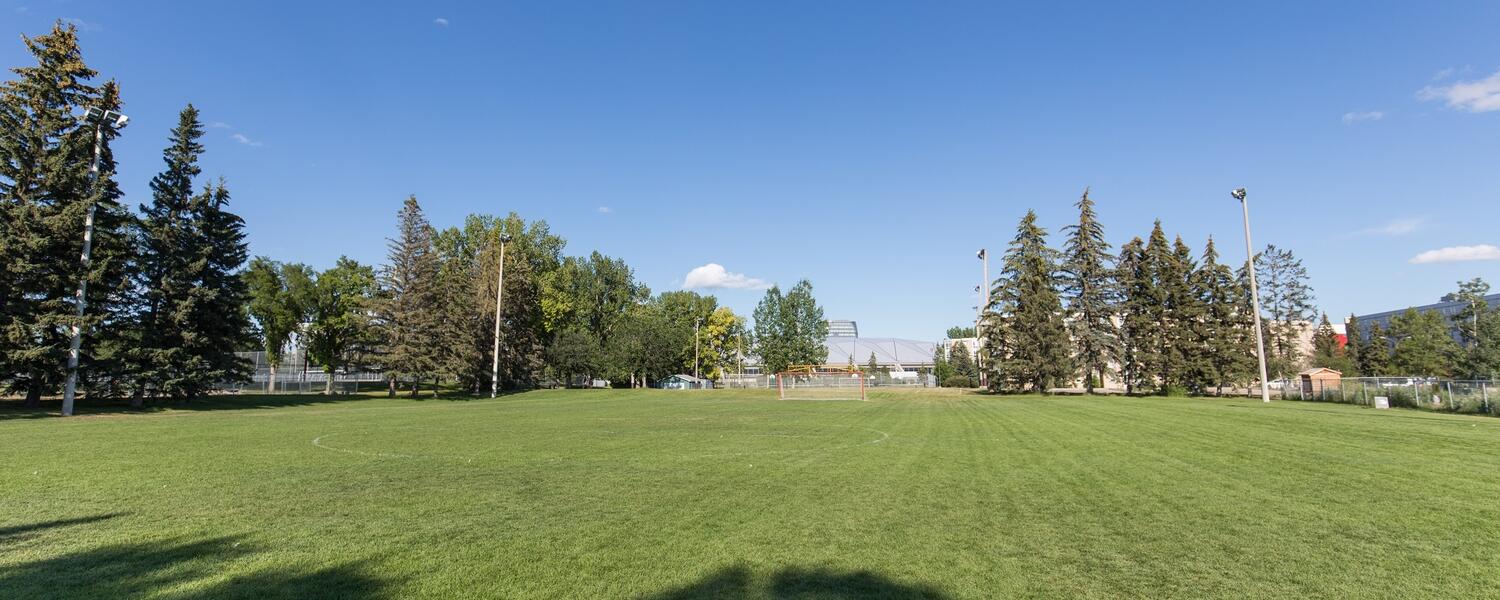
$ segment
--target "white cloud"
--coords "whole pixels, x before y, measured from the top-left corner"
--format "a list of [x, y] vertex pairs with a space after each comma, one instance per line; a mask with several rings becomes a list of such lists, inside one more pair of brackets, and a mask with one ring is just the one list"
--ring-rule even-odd
[[687, 289], [765, 289], [770, 287], [770, 283], [764, 280], [747, 276], [741, 273], [728, 272], [722, 265], [715, 263], [710, 263], [693, 269], [685, 276], [682, 288]]
[[224, 129], [228, 129], [233, 127], [231, 125], [224, 122], [218, 121], [213, 121], [208, 124], [208, 128]]
[[1500, 261], [1500, 247], [1488, 244], [1469, 246], [1455, 246], [1422, 252], [1408, 261], [1412, 264], [1423, 264], [1468, 261]]
[[1446, 86], [1426, 86], [1417, 92], [1418, 98], [1425, 101], [1438, 100], [1444, 101], [1448, 107], [1474, 113], [1480, 113], [1500, 110], [1500, 70], [1486, 78], [1472, 81], [1458, 81]]
[[1394, 219], [1383, 225], [1360, 230], [1354, 233], [1361, 235], [1398, 236], [1414, 232], [1424, 227], [1426, 223], [1426, 217], [1409, 217]]
[[448, 19], [439, 17], [433, 20], [434, 24], [441, 27], [448, 27], [450, 23]]
[[613, 213], [613, 209], [608, 206], [598, 206], [595, 211], [602, 214], [609, 214]]
[[63, 18], [62, 21], [74, 26], [80, 31], [86, 32], [99, 31], [103, 29], [103, 28], [100, 24], [87, 22], [82, 19], [69, 17], [70, 18]]
[[1440, 81], [1449, 78], [1455, 73], [1455, 68], [1450, 67], [1439, 70], [1432, 76], [1431, 81]]
[[1342, 122], [1347, 125], [1362, 121], [1374, 121], [1384, 119], [1385, 113], [1381, 111], [1368, 111], [1364, 112], [1348, 112], [1343, 115]]
[[236, 133], [229, 136], [234, 140], [242, 144], [253, 147], [259, 147], [263, 146], [263, 143], [258, 141], [253, 140], [244, 135], [239, 133]]

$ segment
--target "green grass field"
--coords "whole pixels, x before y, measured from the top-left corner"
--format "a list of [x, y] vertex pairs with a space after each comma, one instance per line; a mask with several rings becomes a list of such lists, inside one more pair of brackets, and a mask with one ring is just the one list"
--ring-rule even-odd
[[6, 408], [0, 415], [0, 598], [534, 598], [1465, 597], [1500, 597], [1500, 420], [1326, 404], [1207, 399], [994, 397], [940, 391], [872, 396], [870, 402], [783, 402], [764, 392], [538, 391], [489, 400], [231, 398], [145, 414], [108, 414], [62, 420]]

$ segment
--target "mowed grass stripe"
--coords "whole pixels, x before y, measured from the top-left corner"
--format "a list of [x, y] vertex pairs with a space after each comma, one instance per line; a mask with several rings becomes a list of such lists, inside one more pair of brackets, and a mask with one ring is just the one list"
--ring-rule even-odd
[[870, 402], [782, 402], [769, 391], [674, 392], [590, 390], [533, 392], [489, 400], [370, 399], [236, 410], [228, 399], [212, 409], [89, 418], [0, 420], [0, 451], [27, 458], [0, 466], [0, 505], [22, 508], [0, 512], [0, 587], [6, 597], [762, 597], [846, 595], [900, 597], [1492, 596], [1500, 594], [1497, 430], [1490, 420], [1343, 406], [1237, 400], [993, 397], [938, 391], [905, 394], [873, 389]]

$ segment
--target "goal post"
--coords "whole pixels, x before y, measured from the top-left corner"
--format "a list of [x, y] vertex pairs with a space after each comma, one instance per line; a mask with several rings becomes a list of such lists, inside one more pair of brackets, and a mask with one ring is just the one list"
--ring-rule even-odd
[[824, 372], [806, 371], [783, 371], [776, 374], [776, 380], [779, 400], [867, 400], [864, 374], [857, 371]]

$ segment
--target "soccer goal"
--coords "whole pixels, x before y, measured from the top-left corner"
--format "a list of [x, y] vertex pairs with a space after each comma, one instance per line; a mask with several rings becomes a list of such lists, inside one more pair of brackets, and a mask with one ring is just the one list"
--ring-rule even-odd
[[788, 371], [777, 374], [776, 382], [779, 398], [785, 400], [866, 400], [864, 374], [857, 372], [800, 372]]

